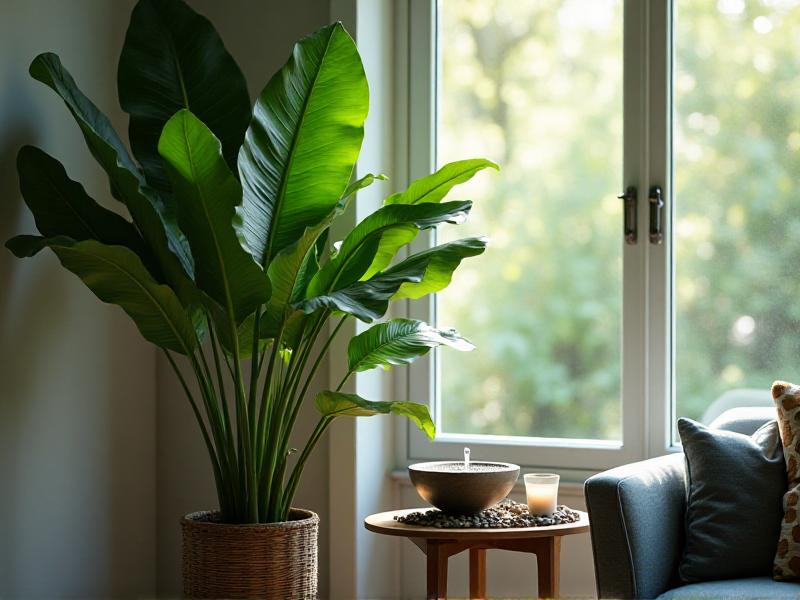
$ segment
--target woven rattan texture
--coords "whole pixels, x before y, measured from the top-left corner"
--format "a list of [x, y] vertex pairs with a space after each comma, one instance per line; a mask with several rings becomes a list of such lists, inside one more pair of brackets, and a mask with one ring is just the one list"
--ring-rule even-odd
[[183, 571], [184, 593], [187, 598], [239, 599], [243, 598], [307, 600], [317, 598], [318, 564], [317, 554], [319, 517], [311, 511], [292, 509], [289, 522], [252, 525], [234, 525], [215, 522], [216, 513], [199, 512], [188, 515], [182, 519], [183, 543]]

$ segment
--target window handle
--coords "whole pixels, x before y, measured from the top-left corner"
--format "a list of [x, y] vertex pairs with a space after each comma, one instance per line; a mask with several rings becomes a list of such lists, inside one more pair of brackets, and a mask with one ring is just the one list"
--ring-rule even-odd
[[624, 213], [623, 222], [625, 243], [629, 245], [633, 245], [637, 243], [637, 189], [633, 186], [628, 186], [623, 194], [619, 194], [618, 198], [624, 200]]
[[654, 186], [650, 188], [649, 198], [650, 208], [650, 216], [649, 239], [651, 244], [663, 244], [663, 211], [665, 203], [663, 197], [661, 186]]

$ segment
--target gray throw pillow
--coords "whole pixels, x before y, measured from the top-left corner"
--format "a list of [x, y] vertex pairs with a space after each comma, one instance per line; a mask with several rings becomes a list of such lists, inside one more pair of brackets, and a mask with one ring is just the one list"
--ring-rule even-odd
[[708, 428], [690, 419], [680, 418], [677, 423], [687, 464], [687, 508], [684, 552], [679, 567], [679, 576], [684, 583], [765, 575], [771, 574], [783, 514], [782, 497], [787, 487], [786, 473], [777, 421], [772, 421], [759, 428], [752, 436]]

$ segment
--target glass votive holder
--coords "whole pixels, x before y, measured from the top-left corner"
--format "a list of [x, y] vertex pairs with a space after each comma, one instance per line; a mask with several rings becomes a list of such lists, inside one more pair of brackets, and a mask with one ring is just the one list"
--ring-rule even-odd
[[530, 514], [540, 516], [550, 516], [555, 512], [557, 504], [558, 488], [560, 476], [557, 474], [533, 473], [524, 475], [528, 507]]

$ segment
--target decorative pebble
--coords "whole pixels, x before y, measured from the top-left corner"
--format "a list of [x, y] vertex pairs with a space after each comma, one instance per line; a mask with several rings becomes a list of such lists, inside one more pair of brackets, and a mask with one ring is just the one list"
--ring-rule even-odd
[[577, 522], [580, 518], [580, 513], [563, 505], [557, 506], [555, 513], [551, 516], [536, 516], [529, 513], [527, 505], [510, 500], [505, 500], [474, 515], [449, 515], [437, 509], [432, 509], [422, 512], [418, 511], [402, 516], [395, 516], [393, 520], [410, 525], [440, 528], [512, 528], [550, 526]]

